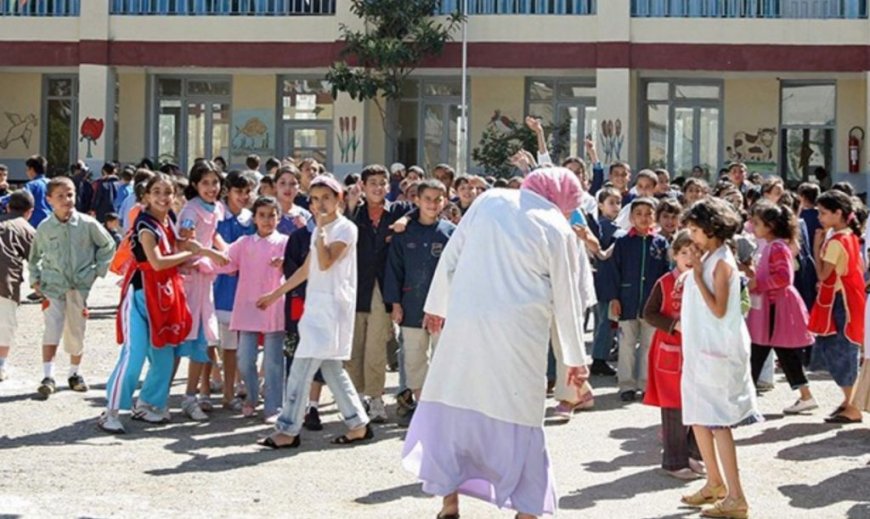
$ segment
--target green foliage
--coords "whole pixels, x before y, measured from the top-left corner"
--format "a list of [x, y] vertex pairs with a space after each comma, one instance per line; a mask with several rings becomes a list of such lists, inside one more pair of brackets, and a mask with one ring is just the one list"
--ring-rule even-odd
[[351, 12], [364, 21], [365, 28], [358, 32], [343, 24], [340, 29], [345, 46], [341, 53], [341, 60], [332, 65], [325, 78], [332, 84], [334, 97], [339, 92], [345, 92], [358, 101], [377, 100], [380, 95], [388, 100], [400, 99], [403, 83], [424, 58], [441, 54], [446, 43], [453, 39], [452, 33], [462, 21], [462, 16], [458, 13], [451, 14], [443, 21], [433, 18], [433, 13], [437, 13], [440, 6], [440, 0], [351, 0]]
[[[494, 124], [489, 124], [482, 134], [478, 147], [473, 148], [472, 157], [476, 163], [484, 168], [486, 174], [504, 178], [508, 178], [516, 173], [515, 167], [510, 164], [509, 160], [519, 149], [524, 149], [535, 155], [538, 151], [536, 135], [524, 123], [505, 118], [503, 122], [507, 129], [501, 129]], [[550, 135], [548, 146], [552, 158], [555, 162], [564, 152], [567, 148], [570, 128], [570, 121], [566, 121], [560, 125], [548, 125], [544, 127], [545, 135]]]

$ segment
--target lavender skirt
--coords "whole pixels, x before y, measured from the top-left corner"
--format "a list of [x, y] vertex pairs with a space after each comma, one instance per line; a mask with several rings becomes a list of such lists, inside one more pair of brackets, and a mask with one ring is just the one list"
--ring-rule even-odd
[[443, 497], [456, 492], [490, 502], [501, 508], [510, 508], [522, 513], [536, 515], [553, 514], [556, 507], [555, 489], [549, 457], [546, 449], [543, 427], [530, 427], [494, 419], [475, 411], [458, 408], [436, 402], [419, 402], [407, 434], [403, 452], [403, 467], [423, 481], [423, 492]]

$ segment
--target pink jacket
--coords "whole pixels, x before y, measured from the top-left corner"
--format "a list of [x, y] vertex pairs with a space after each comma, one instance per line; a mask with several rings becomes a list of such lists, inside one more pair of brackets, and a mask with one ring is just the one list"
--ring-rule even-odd
[[[188, 340], [197, 339], [201, 328], [209, 344], [214, 344], [218, 339], [218, 326], [213, 297], [213, 283], [216, 275], [209, 272], [209, 261], [203, 257], [182, 266], [180, 270], [183, 276], [185, 291], [193, 320], [193, 325]], [[178, 216], [178, 223], [179, 229], [186, 220], [194, 221], [194, 237], [203, 247], [212, 248], [218, 222], [223, 219], [223, 204], [217, 204], [211, 209], [198, 197], [187, 202], [182, 209]]]
[[804, 303], [793, 284], [794, 277], [793, 256], [789, 245], [783, 240], [777, 239], [764, 246], [756, 269], [756, 287], [751, 291], [752, 307], [747, 317], [747, 323], [753, 344], [768, 346], [794, 348], [810, 346], [814, 341], [808, 330], [808, 313]]
[[261, 296], [279, 287], [283, 282], [283, 271], [281, 267], [274, 267], [269, 264], [274, 258], [283, 259], [288, 236], [276, 232], [266, 237], [261, 237], [256, 234], [243, 237], [230, 245], [228, 252], [230, 261], [228, 265], [216, 269], [217, 273], [227, 273], [238, 272], [239, 280], [230, 321], [230, 329], [234, 331], [246, 331], [266, 333], [285, 331], [284, 301], [283, 297], [265, 310], [258, 309], [255, 304]]

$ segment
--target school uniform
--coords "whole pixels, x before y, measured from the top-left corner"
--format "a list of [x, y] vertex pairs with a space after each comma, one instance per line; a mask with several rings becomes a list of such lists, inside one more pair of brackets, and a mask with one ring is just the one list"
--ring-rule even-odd
[[[644, 391], [646, 386], [648, 352], [652, 339], [654, 328], [642, 319], [643, 308], [657, 280], [669, 271], [668, 244], [665, 238], [652, 231], [643, 235], [633, 228], [627, 232], [620, 232], [615, 239], [613, 252], [610, 259], [604, 263], [601, 301], [607, 304], [614, 300], [619, 300], [621, 307], [621, 313], [619, 317], [619, 326], [621, 334], [619, 347], [618, 382], [620, 392], [635, 390]], [[634, 351], [639, 344], [639, 352]]]
[[415, 390], [421, 389], [428, 369], [430, 353], [437, 343], [438, 337], [430, 335], [422, 326], [424, 314], [423, 309], [430, 285], [441, 254], [456, 226], [444, 220], [439, 220], [433, 225], [424, 225], [416, 220], [410, 222], [405, 232], [394, 236], [389, 250], [384, 289], [384, 299], [387, 304], [401, 304], [403, 311], [403, 320], [401, 326], [404, 343], [404, 362], [408, 388]]
[[[614, 334], [609, 315], [609, 300], [604, 299], [605, 290], [603, 286], [605, 279], [603, 273], [605, 260], [595, 260], [591, 263], [597, 272], [594, 278], [594, 287], [598, 302], [595, 307], [595, 329], [593, 339], [592, 360], [607, 361], [613, 344]], [[614, 221], [604, 216], [600, 216], [597, 220], [592, 218], [588, 219], [590, 231], [597, 237], [602, 251], [608, 249], [612, 244], [618, 228]]]
[[[230, 321], [239, 279], [238, 275], [219, 274], [215, 280], [213, 290], [215, 305], [215, 311], [218, 321], [220, 346], [224, 349], [236, 350], [238, 345], [238, 333], [230, 330]], [[225, 206], [224, 218], [217, 225], [217, 232], [228, 246], [245, 236], [253, 234], [256, 230], [253, 224], [253, 214], [247, 209], [243, 209], [237, 214], [232, 214], [229, 208]]]

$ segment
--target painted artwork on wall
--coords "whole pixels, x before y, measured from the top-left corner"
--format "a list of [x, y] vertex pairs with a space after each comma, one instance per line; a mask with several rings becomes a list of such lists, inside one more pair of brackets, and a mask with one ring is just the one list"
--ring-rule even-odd
[[734, 134], [732, 145], [726, 147], [726, 153], [730, 161], [737, 161], [745, 163], [749, 171], [754, 171], [766, 175], [775, 174], [777, 170], [776, 153], [776, 141], [777, 131], [773, 128], [760, 128], [754, 133], [743, 131], [739, 131]]
[[20, 141], [25, 149], [30, 149], [34, 129], [37, 125], [38, 121], [34, 113], [25, 115], [17, 113], [6, 112], [5, 115], [9, 125], [5, 132], [0, 129], [0, 135], [3, 135], [0, 139], [0, 149], [6, 149], [15, 142]]
[[621, 154], [625, 140], [621, 119], [618, 118], [614, 120], [605, 119], [601, 121], [601, 130], [598, 136], [599, 140], [600, 152], [605, 164], [622, 160]]
[[104, 120], [91, 117], [86, 117], [82, 122], [80, 130], [80, 141], [87, 141], [87, 149], [86, 158], [89, 159], [93, 158], [92, 151], [92, 145], [97, 144], [98, 140], [102, 137], [105, 125]]
[[244, 162], [245, 157], [252, 154], [257, 154], [261, 156], [270, 156], [275, 154], [275, 116], [273, 110], [264, 109], [260, 110], [234, 110], [232, 121], [232, 136], [231, 143], [233, 163]]
[[357, 132], [357, 116], [344, 116], [339, 118], [339, 132], [338, 139], [340, 151], [340, 163], [356, 163], [359, 140]]

